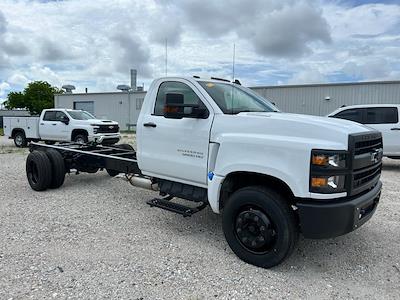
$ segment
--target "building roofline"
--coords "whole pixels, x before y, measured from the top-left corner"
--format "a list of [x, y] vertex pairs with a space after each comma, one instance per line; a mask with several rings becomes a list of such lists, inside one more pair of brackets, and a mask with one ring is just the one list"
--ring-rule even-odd
[[107, 94], [112, 95], [119, 94], [123, 95], [124, 94], [138, 94], [147, 93], [147, 91], [135, 91], [133, 92], [102, 92], [84, 93], [71, 93], [53, 94], [56, 96], [63, 96], [84, 95], [102, 95]]
[[347, 82], [329, 83], [325, 83], [305, 84], [281, 85], [272, 85], [252, 86], [248, 88], [250, 88], [254, 89], [261, 88], [290, 88], [307, 87], [311, 87], [332, 86], [347, 86], [358, 85], [379, 84], [400, 84], [400, 80], [393, 80], [391, 81], [373, 81], [353, 82]]

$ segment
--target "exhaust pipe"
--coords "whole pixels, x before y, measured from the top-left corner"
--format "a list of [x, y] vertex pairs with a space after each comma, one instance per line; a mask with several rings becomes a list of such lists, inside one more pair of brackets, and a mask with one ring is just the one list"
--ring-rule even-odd
[[157, 183], [153, 183], [150, 179], [137, 176], [133, 176], [129, 177], [129, 175], [127, 176], [123, 176], [122, 178], [129, 182], [133, 186], [149, 190], [155, 191], [159, 191], [159, 188]]

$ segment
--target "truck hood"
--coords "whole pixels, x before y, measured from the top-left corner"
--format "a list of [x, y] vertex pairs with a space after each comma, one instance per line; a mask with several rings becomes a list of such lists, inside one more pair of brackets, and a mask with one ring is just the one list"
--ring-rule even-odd
[[106, 125], [118, 125], [118, 123], [114, 121], [110, 120], [102, 119], [91, 119], [87, 121], [91, 123], [91, 124]]
[[109, 120], [95, 119], [89, 119], [87, 120], [76, 120], [77, 124], [88, 125], [92, 124], [101, 125], [108, 125], [113, 126], [118, 125], [118, 123], [114, 121]]
[[270, 139], [289, 140], [305, 143], [312, 143], [316, 147], [330, 147], [333, 149], [347, 147], [349, 134], [372, 131], [372, 129], [361, 124], [346, 120], [332, 118], [307, 115], [285, 113], [273, 112], [245, 112], [235, 115], [215, 115], [214, 124], [210, 139], [215, 142], [227, 135], [253, 135], [259, 137], [263, 137]]

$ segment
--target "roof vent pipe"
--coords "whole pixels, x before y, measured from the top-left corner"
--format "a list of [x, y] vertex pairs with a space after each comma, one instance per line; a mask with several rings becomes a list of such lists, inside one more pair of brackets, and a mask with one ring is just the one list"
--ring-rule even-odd
[[131, 82], [131, 89], [134, 91], [138, 90], [137, 89], [137, 71], [136, 69], [132, 69], [130, 70]]

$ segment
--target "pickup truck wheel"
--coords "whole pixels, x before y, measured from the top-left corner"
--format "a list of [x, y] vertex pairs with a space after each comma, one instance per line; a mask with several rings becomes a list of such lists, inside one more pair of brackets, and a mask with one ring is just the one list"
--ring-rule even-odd
[[79, 134], [74, 137], [74, 142], [77, 143], [84, 144], [88, 142], [88, 138], [87, 136], [82, 134]]
[[52, 170], [51, 163], [48, 157], [45, 152], [41, 151], [33, 151], [28, 155], [26, 163], [26, 172], [29, 184], [33, 190], [37, 191], [41, 191], [46, 190], [50, 186], [52, 178]]
[[63, 185], [65, 178], [66, 170], [63, 157], [62, 156], [59, 152], [53, 149], [47, 149], [46, 153], [51, 163], [52, 173], [52, 177], [51, 182], [49, 187], [54, 189], [59, 187]]
[[298, 229], [294, 212], [281, 195], [270, 189], [259, 186], [252, 186], [243, 188], [233, 193], [225, 207], [223, 213], [223, 229], [227, 242], [234, 253], [242, 260], [253, 265], [265, 268], [269, 268], [278, 265], [292, 253], [298, 239]]
[[22, 148], [27, 146], [27, 140], [24, 132], [20, 131], [14, 135], [14, 143], [16, 147]]
[[[127, 144], [117, 144], [119, 145], [114, 145], [115, 148], [125, 149], [126, 150], [135, 151], [134, 149], [131, 145]], [[110, 169], [106, 169], [107, 173], [112, 177], [114, 177], [120, 173], [119, 171], [114, 170]]]
[[55, 141], [45, 141], [45, 144], [50, 145], [54, 145], [55, 143]]

